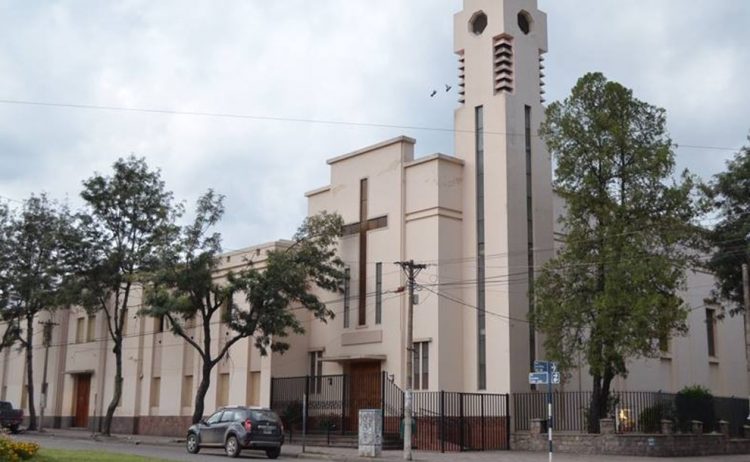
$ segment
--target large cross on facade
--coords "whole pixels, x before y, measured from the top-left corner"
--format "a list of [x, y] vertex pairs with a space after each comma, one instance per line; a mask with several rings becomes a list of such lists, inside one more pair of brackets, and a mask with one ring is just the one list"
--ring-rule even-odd
[[366, 325], [367, 278], [367, 236], [369, 231], [385, 227], [387, 226], [387, 216], [382, 216], [374, 218], [368, 219], [368, 180], [365, 178], [360, 181], [360, 196], [359, 221], [344, 226], [342, 233], [345, 236], [350, 235], [359, 234], [359, 293], [358, 316], [358, 325]]

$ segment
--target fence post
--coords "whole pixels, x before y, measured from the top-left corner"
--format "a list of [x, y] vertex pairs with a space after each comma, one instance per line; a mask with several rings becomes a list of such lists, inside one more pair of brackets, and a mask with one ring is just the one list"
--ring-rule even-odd
[[480, 394], [480, 405], [481, 411], [480, 409], [481, 435], [481, 448], [484, 452], [485, 448], [485, 425], [484, 398], [484, 394]]
[[505, 445], [505, 449], [510, 450], [512, 445], [510, 444], [511, 438], [510, 439], [511, 433], [510, 426], [511, 422], [510, 401], [510, 394], [505, 394], [505, 411], [506, 417], [505, 434], [506, 438]]
[[386, 400], [386, 387], [387, 373], [386, 371], [382, 371], [380, 379], [381, 381], [381, 430], [384, 437], [385, 432], [385, 428]]
[[441, 453], [445, 453], [445, 391], [441, 389], [440, 394], [440, 427], [441, 449]]
[[307, 420], [308, 410], [308, 404], [309, 382], [309, 376], [305, 376], [305, 388], [303, 396], [303, 400], [302, 433], [302, 451], [304, 454], [306, 447]]
[[340, 431], [343, 436], [345, 430], [344, 430], [346, 414], [346, 377], [347, 377], [344, 373], [341, 377], [342, 377], [341, 405], [341, 420]]
[[459, 450], [464, 452], [464, 434], [465, 430], [464, 425], [464, 393], [459, 393], [459, 418], [460, 440], [460, 446]]

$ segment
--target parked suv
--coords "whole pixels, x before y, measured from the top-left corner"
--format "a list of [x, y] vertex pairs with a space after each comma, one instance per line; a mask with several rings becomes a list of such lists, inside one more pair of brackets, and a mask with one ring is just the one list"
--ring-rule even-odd
[[14, 409], [11, 403], [7, 401], [0, 401], [0, 428], [8, 428], [13, 433], [17, 433], [20, 425], [23, 419], [23, 411], [19, 409]]
[[190, 427], [187, 432], [186, 447], [188, 452], [194, 454], [204, 447], [224, 447], [227, 455], [231, 457], [238, 457], [242, 449], [252, 449], [265, 450], [267, 457], [275, 460], [280, 454], [284, 438], [284, 429], [281, 421], [275, 412], [267, 408], [236, 406], [222, 407], [207, 419]]

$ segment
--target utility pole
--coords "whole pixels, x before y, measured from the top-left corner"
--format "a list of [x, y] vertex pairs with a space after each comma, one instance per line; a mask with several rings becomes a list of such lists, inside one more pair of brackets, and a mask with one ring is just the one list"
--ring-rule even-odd
[[406, 387], [404, 399], [404, 451], [403, 456], [404, 460], [412, 460], [412, 399], [413, 377], [413, 310], [415, 299], [415, 280], [418, 273], [422, 270], [426, 268], [426, 264], [415, 264], [413, 260], [396, 262], [406, 274], [408, 285], [408, 299], [406, 360], [407, 376]]
[[[746, 262], [742, 267], [743, 294], [744, 304], [745, 337], [746, 355], [746, 364], [748, 380], [748, 386], [750, 386], [750, 271], [749, 266]], [[750, 421], [750, 408], [747, 420]]]
[[44, 414], [47, 402], [48, 392], [47, 374], [48, 368], [48, 360], [49, 348], [51, 343], [53, 326], [58, 325], [58, 324], [49, 319], [43, 322], [39, 322], [43, 327], [43, 344], [45, 348], [43, 375], [40, 409], [39, 432], [43, 432]]

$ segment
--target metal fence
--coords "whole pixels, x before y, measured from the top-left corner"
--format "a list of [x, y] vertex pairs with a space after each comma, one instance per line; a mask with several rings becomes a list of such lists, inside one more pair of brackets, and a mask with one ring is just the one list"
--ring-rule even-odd
[[[360, 409], [382, 408], [384, 439], [397, 440], [402, 439], [404, 410], [404, 392], [394, 384], [387, 372], [369, 375], [333, 375], [314, 377], [272, 378], [271, 407], [280, 415], [287, 431], [299, 434], [303, 426], [303, 415], [307, 415], [306, 429], [312, 435], [325, 435], [324, 441], [330, 443], [332, 435], [351, 435], [358, 431], [358, 414]], [[453, 451], [509, 449], [510, 432], [509, 395], [444, 392], [415, 392], [413, 399], [414, 421], [413, 447], [424, 450], [449, 452]], [[307, 393], [307, 412], [303, 413], [303, 397]]]
[[[629, 392], [615, 391], [610, 393], [609, 414], [615, 421], [615, 430], [619, 433], [660, 433], [661, 419], [676, 420], [675, 402], [676, 394], [657, 392]], [[587, 432], [588, 428], [590, 402], [592, 393], [588, 391], [580, 392], [557, 392], [552, 393], [553, 399], [553, 421], [555, 430], [570, 432]], [[718, 431], [718, 420], [729, 421], [731, 436], [742, 436], [743, 426], [748, 413], [748, 399], [734, 398], [713, 397], [714, 418], [713, 422], [704, 422], [704, 432]], [[547, 394], [543, 392], [513, 394], [512, 412], [514, 417], [513, 427], [515, 431], [529, 431], [530, 419], [547, 419]]]
[[449, 392], [441, 391], [439, 392], [415, 392], [413, 396], [413, 412], [415, 421], [413, 446], [418, 449], [443, 452], [509, 449], [510, 433], [509, 395]]

